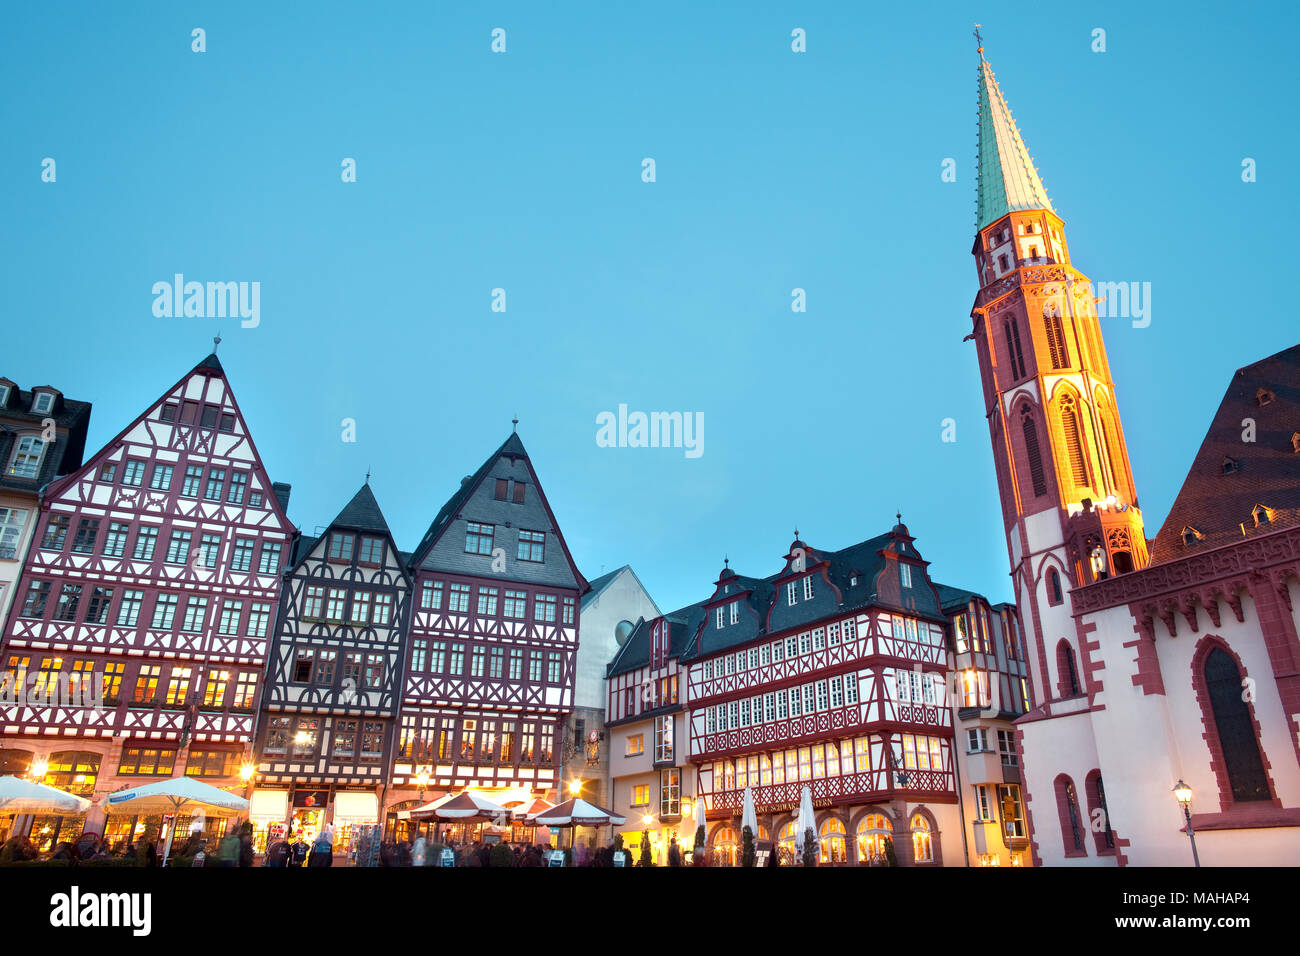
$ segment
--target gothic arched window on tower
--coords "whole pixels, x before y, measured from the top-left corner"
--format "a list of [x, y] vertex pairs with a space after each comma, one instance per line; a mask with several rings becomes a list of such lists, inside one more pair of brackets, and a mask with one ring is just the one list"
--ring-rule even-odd
[[1018, 325], [1013, 315], [1004, 324], [1004, 331], [1007, 343], [1011, 373], [1017, 380], [1025, 377], [1026, 373]]
[[1044, 324], [1050, 359], [1054, 369], [1061, 369], [1069, 366], [1069, 357], [1060, 317], [1054, 304], [1044, 307]]
[[1062, 698], [1078, 696], [1082, 693], [1073, 649], [1067, 640], [1063, 639], [1058, 643], [1057, 653], [1058, 691]]
[[1049, 604], [1054, 606], [1063, 603], [1063, 593], [1059, 575], [1056, 569], [1049, 569], [1047, 576], [1048, 596]]
[[1271, 800], [1270, 790], [1249, 705], [1243, 698], [1241, 676], [1233, 657], [1220, 647], [1216, 647], [1205, 657], [1204, 678], [1224, 766], [1234, 802]]
[[1072, 395], [1064, 395], [1060, 400], [1060, 415], [1063, 439], [1065, 444], [1065, 451], [1074, 483], [1077, 487], [1086, 488], [1089, 484], [1080, 431], [1079, 420]]
[[1025, 404], [1022, 408], [1022, 428], [1031, 481], [1034, 495], [1038, 497], [1045, 495], [1047, 490], [1041, 456], [1036, 429], [1029, 406]]

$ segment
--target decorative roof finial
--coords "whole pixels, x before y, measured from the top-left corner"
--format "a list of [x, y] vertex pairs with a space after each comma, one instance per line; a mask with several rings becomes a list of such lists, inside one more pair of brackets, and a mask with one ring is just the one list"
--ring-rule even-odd
[[222, 340], [220, 334], [214, 336], [213, 343], [214, 341], [213, 354], [216, 354], [218, 348]]
[[517, 434], [517, 427], [519, 420], [516, 412], [516, 416], [512, 420], [513, 432]]
[[796, 527], [794, 530], [794, 536], [796, 540], [799, 540], [800, 536], [799, 530], [796, 525]]
[[973, 34], [977, 41], [977, 51], [983, 60], [983, 53], [984, 51], [982, 37], [980, 33], [981, 24], [975, 23], [974, 25], [975, 29]]
[[729, 557], [724, 555], [724, 568], [729, 568]]
[[369, 466], [366, 473], [365, 483], [368, 487], [371, 475], [371, 470]]

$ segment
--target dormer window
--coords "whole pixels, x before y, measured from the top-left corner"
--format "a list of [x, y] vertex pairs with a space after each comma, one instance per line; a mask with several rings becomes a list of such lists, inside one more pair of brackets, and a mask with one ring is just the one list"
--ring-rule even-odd
[[1240, 471], [1241, 465], [1237, 459], [1230, 457], [1224, 457], [1222, 464], [1222, 475], [1228, 475]]
[[738, 613], [739, 601], [733, 601], [729, 606], [730, 610], [729, 615], [729, 621], [732, 626], [738, 623]]
[[1185, 546], [1191, 546], [1202, 540], [1203, 536], [1198, 530], [1189, 526], [1185, 526], [1181, 533], [1183, 542]]
[[796, 584], [790, 581], [787, 585], [787, 602], [789, 606], [794, 606], [796, 603]]
[[856, 575], [850, 576], [850, 586], [854, 588], [857, 584], [858, 579]]
[[7, 406], [11, 392], [11, 385], [0, 383], [0, 407]]
[[912, 588], [912, 582], [911, 569], [909, 565], [899, 563], [901, 583], [903, 588]]
[[721, 630], [724, 626], [724, 611], [722, 607], [716, 608], [716, 628]]
[[46, 445], [40, 438], [28, 436], [18, 440], [13, 458], [8, 469], [8, 474], [15, 477], [33, 479], [37, 477]]
[[813, 579], [810, 574], [803, 579], [803, 586], [804, 600], [811, 600], [813, 596]]
[[1271, 523], [1273, 515], [1272, 510], [1258, 503], [1252, 511], [1252, 516], [1256, 527], [1265, 524]]
[[52, 392], [44, 391], [40, 391], [35, 393], [32, 406], [32, 412], [36, 414], [46, 414], [52, 409], [55, 397]]
[[1256, 392], [1256, 398], [1257, 404], [1261, 407], [1271, 404], [1274, 400], [1275, 396], [1273, 390], [1262, 387]]

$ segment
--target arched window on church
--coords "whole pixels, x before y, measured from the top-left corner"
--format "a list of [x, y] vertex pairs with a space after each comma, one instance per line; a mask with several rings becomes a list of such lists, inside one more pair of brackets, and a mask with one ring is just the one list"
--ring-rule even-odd
[[1072, 780], [1067, 774], [1060, 774], [1055, 781], [1055, 788], [1064, 849], [1066, 857], [1078, 857], [1087, 855], [1084, 835], [1085, 831], [1080, 811], [1076, 789]]
[[1061, 320], [1054, 304], [1044, 307], [1044, 328], [1051, 362], [1053, 369], [1061, 369], [1069, 366], [1069, 355], [1063, 331]]
[[1081, 691], [1075, 657], [1073, 649], [1067, 640], [1063, 639], [1058, 643], [1057, 654], [1058, 690], [1061, 698], [1079, 696]]
[[1059, 575], [1055, 568], [1048, 570], [1047, 576], [1048, 596], [1050, 606], [1060, 605], [1063, 601], [1063, 593]]
[[1098, 407], [1097, 415], [1101, 434], [1100, 441], [1102, 457], [1108, 468], [1112, 487], [1118, 492], [1120, 488], [1121, 474], [1118, 467], [1119, 459], [1112, 436], [1113, 424], [1110, 419], [1109, 408], [1103, 404]]
[[1060, 418], [1065, 452], [1073, 481], [1078, 488], [1087, 488], [1089, 484], [1081, 437], [1079, 420], [1073, 396], [1066, 394], [1059, 401]]
[[1045, 495], [1047, 491], [1041, 455], [1036, 428], [1029, 405], [1022, 405], [1022, 428], [1032, 487], [1035, 498]]
[[1249, 705], [1243, 698], [1241, 674], [1231, 655], [1220, 647], [1216, 647], [1205, 656], [1203, 673], [1214, 724], [1233, 801], [1239, 802], [1269, 800], [1271, 796]]
[[1013, 314], [1004, 323], [1004, 332], [1006, 340], [1011, 374], [1018, 380], [1025, 378], [1026, 372], [1018, 324]]
[[1099, 770], [1093, 769], [1085, 779], [1085, 787], [1088, 803], [1089, 828], [1093, 833], [1095, 849], [1098, 855], [1104, 855], [1114, 850], [1115, 846], [1114, 834], [1110, 823], [1103, 781]]

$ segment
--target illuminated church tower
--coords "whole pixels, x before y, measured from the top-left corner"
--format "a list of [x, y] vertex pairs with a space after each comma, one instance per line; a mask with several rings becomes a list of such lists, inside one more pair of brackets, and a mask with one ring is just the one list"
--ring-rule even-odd
[[972, 337], [977, 347], [1017, 603], [1028, 635], [1035, 705], [1078, 697], [1088, 692], [1068, 596], [1070, 589], [1147, 566], [1146, 540], [1089, 278], [1073, 267], [1063, 222], [1054, 210], [981, 46], [978, 73], [979, 127], [976, 235], [973, 250], [981, 286], [972, 313]]

